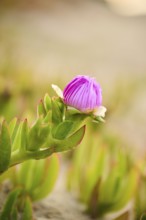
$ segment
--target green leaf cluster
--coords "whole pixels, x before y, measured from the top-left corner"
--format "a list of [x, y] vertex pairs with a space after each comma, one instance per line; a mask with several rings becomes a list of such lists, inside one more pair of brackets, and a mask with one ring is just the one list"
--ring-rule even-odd
[[[68, 174], [68, 180], [67, 184], [69, 189], [77, 191], [81, 201], [86, 204], [88, 212], [94, 217], [100, 217], [110, 213], [113, 213], [118, 211], [125, 207], [135, 195], [136, 190], [138, 184], [139, 174], [129, 155], [122, 146], [122, 144], [120, 140], [113, 136], [108, 134], [104, 131], [100, 131], [100, 133], [93, 132], [89, 131], [86, 135], [85, 139], [81, 144], [79, 149], [76, 150], [74, 155], [72, 164]], [[90, 138], [92, 134], [92, 139]]]
[[[58, 176], [59, 170], [59, 160], [57, 155], [53, 154], [52, 156], [43, 160], [35, 161], [37, 160], [30, 160], [25, 162], [21, 164], [17, 167], [13, 167], [3, 174], [2, 177], [4, 174], [3, 180], [7, 178], [11, 181], [12, 188], [10, 192], [9, 192], [0, 214], [0, 220], [14, 220], [20, 219], [19, 215], [20, 217], [21, 215], [21, 220], [33, 219], [32, 202], [42, 199], [48, 195], [52, 190], [54, 186]], [[8, 175], [4, 175], [7, 173], [8, 171]]]
[[84, 135], [85, 130], [84, 121], [88, 116], [84, 114], [80, 113], [72, 113], [66, 106], [60, 98], [55, 97], [51, 98], [47, 93], [44, 98], [39, 103], [37, 109], [37, 117], [33, 125], [29, 125], [27, 119], [20, 121], [15, 118], [8, 123], [4, 121], [1, 126], [0, 131], [0, 172], [2, 173], [10, 167], [23, 162], [30, 159], [42, 159], [47, 157], [51, 155], [56, 152], [60, 152], [69, 150], [73, 148], [78, 145], [81, 141]]

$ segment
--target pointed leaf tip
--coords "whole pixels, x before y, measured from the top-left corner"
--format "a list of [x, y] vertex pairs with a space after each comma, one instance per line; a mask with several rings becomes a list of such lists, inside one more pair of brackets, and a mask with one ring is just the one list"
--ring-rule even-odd
[[11, 153], [11, 142], [9, 133], [6, 121], [4, 120], [1, 127], [0, 140], [0, 172], [2, 172], [6, 170], [7, 169], [8, 169], [10, 161]]
[[45, 116], [46, 114], [46, 112], [44, 104], [42, 99], [41, 99], [38, 104], [37, 109], [37, 114], [39, 118], [41, 115]]
[[49, 97], [49, 94], [45, 94], [44, 100], [44, 104], [46, 112], [50, 111], [52, 107], [50, 95]]

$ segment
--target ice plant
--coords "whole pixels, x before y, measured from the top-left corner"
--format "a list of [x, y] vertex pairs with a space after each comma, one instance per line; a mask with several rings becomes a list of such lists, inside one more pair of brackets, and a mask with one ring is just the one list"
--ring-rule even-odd
[[34, 159], [42, 159], [47, 157], [51, 155], [56, 152], [60, 152], [69, 150], [78, 145], [81, 141], [84, 135], [85, 129], [85, 118], [90, 117], [98, 122], [102, 120], [105, 112], [105, 108], [101, 106], [102, 98], [100, 85], [96, 83], [94, 79], [87, 76], [78, 76], [70, 82], [65, 88], [63, 92], [57, 86], [53, 85], [53, 87], [57, 93], [59, 97], [50, 97], [47, 93], [44, 98], [45, 99], [41, 99], [39, 104], [37, 108], [37, 117], [33, 125], [30, 126], [27, 119], [20, 121], [15, 118], [8, 124], [5, 120], [1, 125], [0, 130], [0, 173], [2, 173], [10, 167], [23, 162], [27, 160]]
[[[85, 131], [85, 120], [88, 116], [98, 122], [102, 120], [104, 107], [101, 107], [102, 98], [100, 86], [92, 78], [84, 76], [79, 76], [66, 86], [63, 93], [57, 86], [53, 85], [53, 86], [59, 97], [51, 97], [47, 94], [40, 101], [37, 108], [37, 118], [31, 126], [27, 119], [21, 121], [16, 118], [12, 119], [8, 124], [5, 120], [0, 124], [0, 168], [1, 180], [5, 180], [10, 174], [13, 187], [14, 187], [8, 196], [3, 208], [0, 213], [0, 220], [9, 219], [17, 219], [21, 211], [23, 214], [23, 219], [32, 219], [32, 211], [31, 202], [37, 200], [41, 199], [47, 195], [51, 190], [56, 180], [59, 166], [57, 157], [51, 154], [70, 150], [77, 146], [83, 139]], [[15, 165], [20, 164], [19, 169], [15, 169]], [[12, 167], [11, 174], [10, 173], [10, 167]], [[40, 159], [48, 158], [45, 160], [40, 160]], [[78, 82], [77, 84], [73, 82]]]

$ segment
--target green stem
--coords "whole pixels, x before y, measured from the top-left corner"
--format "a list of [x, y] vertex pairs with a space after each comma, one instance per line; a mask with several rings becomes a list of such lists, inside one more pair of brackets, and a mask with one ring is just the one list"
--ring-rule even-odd
[[45, 158], [49, 156], [55, 152], [55, 151], [54, 147], [51, 147], [44, 150], [34, 151], [21, 151], [17, 150], [12, 153], [11, 156], [10, 164], [9, 166], [11, 167], [15, 165], [23, 162], [30, 159], [36, 159], [36, 160]]
[[12, 151], [10, 163], [10, 167], [23, 162], [26, 160], [31, 159], [29, 156], [29, 154], [27, 154], [27, 152], [22, 151], [22, 152], [18, 150], [17, 150], [13, 152]]

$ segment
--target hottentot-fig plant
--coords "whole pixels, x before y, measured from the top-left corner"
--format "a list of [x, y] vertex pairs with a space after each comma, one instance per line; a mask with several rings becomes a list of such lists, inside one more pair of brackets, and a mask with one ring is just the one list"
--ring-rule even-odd
[[102, 98], [100, 85], [96, 83], [95, 79], [91, 78], [87, 76], [78, 76], [70, 82], [65, 88], [63, 92], [55, 85], [52, 86], [60, 97], [50, 97], [47, 93], [44, 98], [45, 99], [41, 99], [38, 105], [37, 110], [37, 117], [33, 125], [29, 126], [27, 119], [20, 121], [15, 118], [8, 123], [4, 120], [1, 125], [0, 136], [0, 173], [2, 173], [10, 167], [23, 162], [30, 159], [42, 159], [47, 157], [51, 155], [56, 152], [66, 151], [71, 149], [80, 143], [84, 135], [85, 131], [85, 119], [90, 117], [97, 122], [102, 121], [106, 111], [105, 107], [101, 106]]
[[[27, 119], [20, 121], [19, 119], [15, 118], [9, 122], [3, 121], [0, 127], [0, 173], [2, 174], [0, 180], [2, 181], [8, 178], [12, 183], [12, 188], [1, 211], [0, 216], [1, 220], [15, 220], [19, 218], [19, 212], [22, 212], [22, 220], [32, 219], [32, 209], [31, 202], [44, 198], [51, 190], [56, 180], [59, 166], [57, 157], [53, 153], [71, 150], [81, 142], [85, 132], [85, 120], [89, 117], [96, 122], [104, 121], [103, 118], [105, 114], [106, 108], [102, 106], [101, 107], [102, 99], [101, 89], [94, 79], [87, 76], [78, 76], [70, 82], [65, 88], [63, 92], [61, 90], [58, 86], [52, 85], [58, 96], [52, 98], [47, 94], [40, 101], [37, 107], [37, 117], [35, 121], [32, 125], [29, 124]], [[46, 160], [47, 156], [52, 156], [47, 159]], [[19, 164], [19, 167], [14, 166]]]

